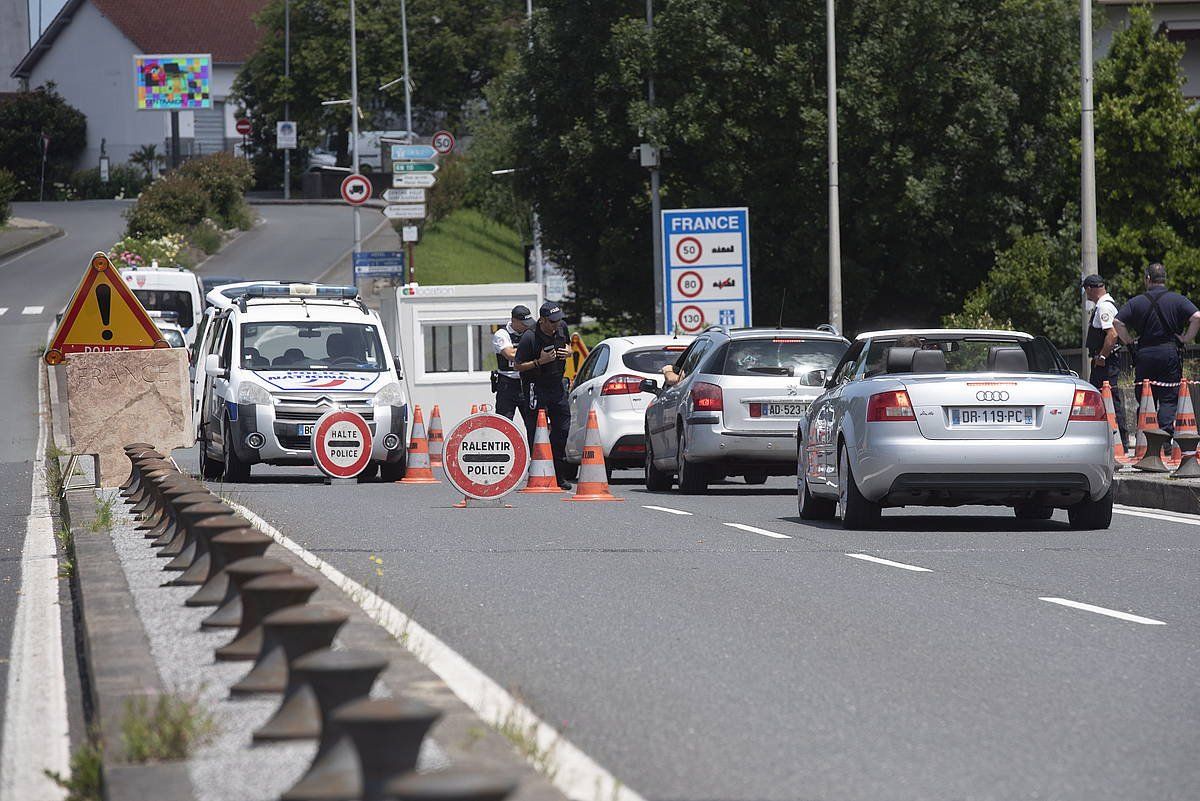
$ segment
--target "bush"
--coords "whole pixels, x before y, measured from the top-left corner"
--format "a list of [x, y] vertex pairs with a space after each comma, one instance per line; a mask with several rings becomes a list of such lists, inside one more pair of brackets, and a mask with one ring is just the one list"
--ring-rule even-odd
[[153, 183], [142, 192], [136, 204], [126, 212], [127, 226], [127, 235], [142, 238], [160, 237], [166, 234], [186, 231], [202, 222], [211, 212], [211, 201], [200, 182], [176, 171]]
[[86, 145], [86, 117], [57, 94], [52, 83], [31, 91], [16, 93], [0, 105], [0, 162], [14, 174], [18, 182], [20, 199], [37, 200], [41, 175], [42, 134], [50, 136], [45, 173], [47, 197], [54, 196], [52, 189], [55, 182], [64, 183], [68, 180], [76, 160]]
[[101, 182], [99, 167], [75, 171], [70, 180], [70, 184], [76, 197], [83, 200], [96, 199], [120, 199], [136, 197], [147, 184], [144, 172], [140, 169], [126, 165], [115, 165], [110, 168], [109, 180], [107, 184]]
[[244, 193], [250, 188], [253, 179], [251, 165], [245, 160], [224, 151], [203, 157], [191, 159], [178, 169], [178, 173], [196, 181], [208, 196], [217, 222], [224, 228], [241, 227], [239, 223], [246, 221], [249, 216], [245, 208]]
[[6, 169], [0, 168], [0, 226], [5, 225], [11, 214], [11, 208], [10, 203], [16, 196], [19, 190], [19, 184], [12, 172]]
[[207, 219], [191, 229], [187, 235], [187, 240], [191, 245], [209, 255], [216, 253], [220, 249], [222, 242], [222, 236], [221, 231], [213, 221]]

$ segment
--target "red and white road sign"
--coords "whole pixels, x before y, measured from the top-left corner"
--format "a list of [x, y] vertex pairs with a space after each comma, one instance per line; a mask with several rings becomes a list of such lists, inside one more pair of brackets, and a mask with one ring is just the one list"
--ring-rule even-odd
[[684, 264], [693, 264], [700, 260], [703, 254], [702, 246], [699, 240], [695, 237], [689, 236], [681, 237], [676, 243], [675, 248], [675, 254], [678, 261]]
[[252, 124], [248, 118], [241, 118], [236, 121], [236, 130], [240, 135], [245, 136], [250, 135], [252, 131]]
[[680, 273], [676, 281], [676, 287], [680, 295], [686, 298], [693, 298], [699, 295], [704, 289], [703, 280], [702, 276], [696, 271], [690, 270]]
[[705, 316], [702, 309], [698, 305], [690, 304], [682, 307], [679, 311], [676, 321], [680, 330], [685, 333], [690, 334], [697, 333], [705, 326]]
[[448, 131], [443, 130], [434, 134], [431, 141], [432, 147], [440, 154], [446, 154], [451, 152], [455, 146], [455, 137]]
[[476, 414], [465, 419], [453, 428], [444, 438], [443, 463], [448, 480], [459, 491], [469, 498], [482, 499], [497, 499], [513, 491], [522, 483], [529, 466], [529, 450], [523, 433], [507, 418], [494, 414]]
[[332, 478], [345, 479], [353, 478], [365, 470], [370, 462], [372, 446], [372, 437], [368, 424], [360, 415], [346, 410], [332, 410], [321, 416], [314, 426], [311, 444], [311, 449], [315, 464], [324, 473]]
[[345, 178], [341, 185], [341, 196], [348, 203], [352, 205], [361, 205], [372, 197], [372, 186], [369, 180], [364, 175], [353, 173]]

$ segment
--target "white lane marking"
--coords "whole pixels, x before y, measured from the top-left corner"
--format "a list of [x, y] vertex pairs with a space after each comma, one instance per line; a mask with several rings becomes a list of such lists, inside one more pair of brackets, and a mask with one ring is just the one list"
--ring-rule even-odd
[[642, 508], [678, 515], [691, 516], [693, 513], [686, 511], [674, 509], [666, 507], [651, 505], [643, 505]]
[[44, 309], [44, 306], [25, 306], [21, 313], [24, 315], [37, 315], [42, 313]]
[[933, 572], [932, 570], [924, 567], [898, 562], [866, 554], [856, 553], [845, 553], [849, 557], [866, 561], [916, 572]]
[[749, 532], [758, 534], [777, 539], [791, 539], [789, 535], [782, 534], [748, 525], [739, 523], [725, 522], [723, 525]]
[[1192, 516], [1185, 515], [1181, 513], [1177, 515], [1163, 513], [1149, 512], [1126, 507], [1114, 506], [1114, 513], [1184, 524], [1200, 526], [1200, 518]]
[[67, 774], [69, 761], [69, 738], [60, 619], [58, 561], [45, 477], [46, 426], [49, 418], [42, 365], [38, 360], [39, 426], [32, 473], [31, 505], [21, 557], [19, 593], [12, 635], [0, 769], [0, 799], [62, 799], [65, 792], [45, 775], [44, 770]]
[[1056, 597], [1039, 597], [1040, 600], [1068, 607], [1091, 612], [1127, 621], [1148, 625], [1167, 625], [1164, 621], [1153, 619], [1089, 604]]
[[254, 525], [329, 579], [364, 610], [367, 615], [394, 637], [421, 662], [438, 675], [455, 694], [485, 721], [497, 726], [515, 724], [521, 731], [533, 732], [539, 753], [548, 755], [547, 762], [556, 768], [552, 781], [567, 797], [577, 801], [593, 801], [598, 798], [620, 801], [646, 801], [642, 796], [625, 785], [492, 679], [426, 629], [383, 598], [352, 579], [284, 535], [246, 507], [227, 498], [227, 502]]
[[0, 316], [2, 316], [8, 311], [8, 307], [0, 307]]

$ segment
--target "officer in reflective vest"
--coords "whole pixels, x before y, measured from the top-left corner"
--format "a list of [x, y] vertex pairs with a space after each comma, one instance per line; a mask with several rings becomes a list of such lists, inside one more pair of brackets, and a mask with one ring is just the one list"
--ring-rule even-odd
[[1082, 283], [1088, 301], [1094, 304], [1087, 333], [1086, 347], [1091, 360], [1090, 383], [1100, 390], [1106, 380], [1112, 389], [1116, 421], [1122, 445], [1126, 444], [1126, 432], [1124, 411], [1117, 385], [1120, 369], [1117, 358], [1120, 345], [1114, 324], [1118, 310], [1114, 300], [1107, 291], [1104, 278], [1094, 274], [1085, 277]]
[[511, 321], [494, 333], [492, 344], [498, 365], [493, 374], [493, 390], [496, 396], [496, 413], [513, 420], [515, 411], [520, 412], [530, 439], [532, 438], [536, 417], [529, 407], [519, 372], [515, 368], [517, 344], [522, 335], [535, 323], [530, 311], [525, 305], [517, 305], [511, 310]]

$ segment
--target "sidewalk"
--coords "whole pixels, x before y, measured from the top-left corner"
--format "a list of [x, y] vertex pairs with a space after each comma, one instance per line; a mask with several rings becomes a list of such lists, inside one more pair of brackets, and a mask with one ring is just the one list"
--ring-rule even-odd
[[0, 228], [0, 259], [15, 255], [38, 246], [49, 240], [63, 235], [63, 231], [59, 228], [43, 221], [17, 217], [12, 217], [6, 225]]

